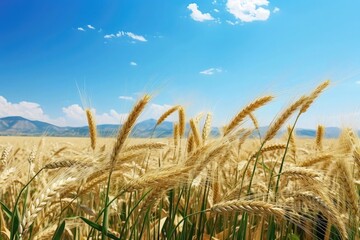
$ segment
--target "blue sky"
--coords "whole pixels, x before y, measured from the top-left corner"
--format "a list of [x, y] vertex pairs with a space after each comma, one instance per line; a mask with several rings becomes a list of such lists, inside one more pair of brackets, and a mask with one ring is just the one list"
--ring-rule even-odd
[[215, 125], [223, 125], [245, 105], [257, 97], [272, 93], [277, 99], [256, 113], [262, 126], [269, 124], [280, 110], [297, 97], [308, 91], [325, 79], [332, 79], [332, 85], [315, 103], [299, 122], [300, 127], [315, 128], [317, 124], [360, 127], [360, 28], [359, 1], [310, 1], [224, 0], [210, 1], [192, 0], [188, 1], [136, 0], [85, 1], [5, 0], [0, 2], [0, 116], [21, 115], [28, 118], [47, 121], [59, 125], [79, 126], [86, 123], [83, 107], [96, 108], [98, 123], [118, 123], [124, 118], [136, 99], [143, 93], [153, 94], [153, 99], [142, 119], [158, 116], [170, 106], [180, 104], [185, 106], [189, 117], [195, 116], [199, 112], [213, 112]]

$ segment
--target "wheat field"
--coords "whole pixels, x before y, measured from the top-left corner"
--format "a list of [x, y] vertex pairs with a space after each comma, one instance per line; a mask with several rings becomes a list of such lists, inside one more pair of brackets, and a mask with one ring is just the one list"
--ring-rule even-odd
[[[188, 117], [183, 106], [175, 106], [164, 113], [157, 121], [158, 126], [171, 115], [178, 114], [178, 120], [174, 124], [173, 137], [165, 139], [132, 139], [129, 135], [140, 114], [151, 99], [147, 94], [139, 99], [115, 138], [98, 138], [96, 130], [96, 122], [90, 110], [86, 111], [89, 122], [89, 138], [11, 137], [0, 137], [0, 219], [1, 239], [250, 239], [360, 239], [359, 208], [360, 160], [360, 140], [353, 130], [344, 128], [338, 139], [326, 139], [324, 126], [318, 125], [316, 139], [304, 139], [297, 137], [294, 130], [298, 119], [303, 115], [325, 88], [329, 85], [329, 81], [325, 81], [309, 93], [292, 103], [272, 121], [265, 134], [261, 134], [256, 117], [256, 110], [264, 107], [274, 98], [270, 96], [260, 97], [241, 109], [222, 130], [221, 137], [211, 137], [212, 115]], [[244, 120], [252, 121], [253, 128], [242, 128]], [[286, 129], [282, 135], [278, 136], [280, 129]], [[292, 116], [296, 121], [288, 121]]]

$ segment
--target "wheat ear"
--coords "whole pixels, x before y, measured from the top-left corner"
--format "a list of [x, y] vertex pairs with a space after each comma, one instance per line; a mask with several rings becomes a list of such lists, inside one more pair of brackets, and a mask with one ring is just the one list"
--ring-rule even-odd
[[276, 205], [261, 201], [241, 200], [232, 200], [230, 201], [224, 202], [214, 205], [210, 210], [213, 212], [225, 214], [226, 213], [242, 212], [246, 212], [250, 214], [269, 215], [273, 215], [280, 218], [284, 218], [286, 213], [284, 209], [281, 208], [276, 206]]
[[326, 201], [320, 197], [316, 196], [309, 192], [298, 192], [293, 196], [295, 200], [296, 201], [305, 202], [314, 208], [314, 210], [322, 212], [325, 216], [333, 222], [338, 227], [340, 232], [345, 239], [347, 239], [347, 234], [345, 225], [343, 221], [341, 220], [340, 215], [334, 207]]
[[292, 167], [282, 172], [281, 175], [285, 176], [285, 178], [292, 179], [302, 179], [308, 181], [318, 181], [321, 176], [321, 174], [317, 171], [310, 169], [302, 167]]
[[191, 133], [188, 138], [187, 141], [187, 152], [190, 153], [193, 151], [195, 146], [194, 145], [194, 137], [192, 133]]
[[317, 131], [316, 134], [316, 148], [321, 151], [322, 151], [323, 147], [323, 144], [322, 144], [325, 131], [325, 129], [323, 125], [318, 125]]
[[7, 164], [7, 160], [13, 147], [10, 145], [6, 147], [2, 153], [0, 160], [1, 165], [4, 166]]
[[184, 137], [185, 131], [185, 126], [186, 122], [185, 117], [185, 111], [183, 107], [179, 107], [178, 113], [179, 117], [179, 131], [180, 139], [183, 135]]
[[181, 107], [178, 105], [176, 106], [174, 106], [170, 108], [161, 115], [157, 121], [156, 126], [160, 125], [163, 121], [173, 113], [179, 109]]
[[281, 115], [275, 120], [266, 133], [266, 134], [263, 141], [264, 143], [270, 140], [274, 137], [281, 127], [288, 119], [298, 108], [302, 106], [307, 99], [307, 97], [303, 96], [302, 97], [289, 106]]
[[125, 150], [126, 152], [135, 151], [146, 149], [163, 149], [167, 144], [160, 142], [153, 142], [149, 143], [146, 143], [138, 144], [127, 147], [126, 148]]
[[86, 114], [88, 123], [90, 139], [91, 141], [91, 147], [94, 151], [96, 147], [96, 145], [97, 133], [95, 119], [90, 109], [86, 109]]
[[194, 119], [191, 119], [190, 122], [190, 126], [192, 131], [195, 144], [197, 147], [201, 145], [201, 143], [199, 131], [197, 127]]
[[360, 166], [360, 147], [355, 147], [353, 151], [353, 158], [356, 163], [358, 166], [359, 168]]
[[118, 133], [117, 138], [112, 151], [110, 159], [111, 159], [111, 162], [115, 162], [116, 159], [121, 150], [135, 123], [137, 119], [143, 110], [150, 99], [150, 95], [145, 95], [136, 103], [132, 110], [127, 119], [121, 128]]
[[340, 175], [340, 179], [344, 190], [347, 196], [347, 201], [349, 202], [353, 209], [356, 215], [359, 211], [358, 200], [358, 193], [353, 183], [353, 179], [349, 165], [343, 158], [339, 158], [336, 162], [336, 166]]
[[239, 125], [248, 114], [254, 111], [258, 108], [264, 105], [273, 99], [273, 96], [265, 96], [257, 99], [248, 105], [244, 108], [232, 119], [228, 125], [224, 127], [224, 136], [230, 133], [235, 127]]
[[290, 146], [290, 150], [291, 156], [293, 159], [294, 161], [296, 158], [296, 146], [294, 132], [292, 132], [292, 130], [291, 126], [288, 126], [287, 128]]
[[333, 158], [333, 156], [329, 154], [324, 154], [317, 156], [309, 158], [309, 159], [304, 160], [297, 164], [298, 166], [303, 167], [308, 167], [320, 162], [327, 161]]
[[210, 133], [211, 129], [212, 118], [212, 114], [210, 113], [208, 113], [206, 117], [206, 119], [203, 127], [202, 134], [202, 140], [204, 144], [207, 139]]
[[3, 185], [12, 174], [15, 173], [16, 169], [17, 168], [12, 167], [12, 168], [7, 169], [2, 172], [1, 171], [0, 180], [0, 187], [1, 185], [0, 189], [2, 190], [6, 190], [1, 188], [4, 186]]
[[149, 172], [145, 174], [141, 177], [129, 183], [126, 189], [129, 191], [146, 188], [159, 187], [163, 190], [165, 190], [177, 184], [181, 183], [186, 180], [188, 176], [190, 171], [192, 170], [192, 166], [188, 167], [177, 167], [172, 166], [168, 167], [161, 169], [154, 170], [153, 172]]
[[327, 80], [322, 83], [311, 93], [307, 99], [307, 100], [303, 105], [300, 110], [300, 113], [305, 113], [310, 106], [313, 102], [321, 93], [330, 83], [330, 80]]
[[22, 229], [22, 235], [27, 230], [37, 217], [39, 212], [43, 210], [45, 206], [49, 203], [56, 197], [57, 193], [58, 193], [76, 180], [76, 178], [69, 177], [69, 178], [59, 180], [54, 183], [48, 188], [47, 188], [45, 192], [40, 194], [29, 207], [29, 211], [25, 214], [23, 219], [21, 223]]
[[86, 167], [91, 165], [90, 163], [86, 163], [74, 160], [60, 160], [62, 161], [57, 161], [51, 162], [45, 165], [44, 165], [43, 169], [50, 169], [67, 168], [77, 166]]
[[254, 126], [256, 130], [259, 130], [259, 124], [257, 119], [254, 114], [250, 112], [248, 115], [249, 115], [249, 117], [253, 123]]
[[[286, 148], [286, 144], [274, 144], [266, 146], [261, 149], [260, 154], [262, 154], [266, 152], [281, 150], [284, 150]], [[260, 151], [257, 151], [253, 154], [252, 154], [250, 159], [255, 158], [256, 158], [256, 157], [259, 152]]]
[[179, 124], [175, 123], [174, 122], [173, 131], [174, 144], [176, 148], [178, 145], [178, 140], [180, 135], [179, 132]]

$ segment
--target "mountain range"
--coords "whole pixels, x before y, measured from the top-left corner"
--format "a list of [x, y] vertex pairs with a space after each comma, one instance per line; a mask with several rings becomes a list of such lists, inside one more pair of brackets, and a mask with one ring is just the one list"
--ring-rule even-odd
[[[0, 118], [0, 136], [47, 136], [70, 137], [88, 137], [88, 126], [80, 127], [61, 127], [41, 121], [36, 121], [17, 116], [12, 116], [10, 117]], [[149, 119], [140, 122], [135, 125], [131, 135], [133, 137], [144, 138], [152, 136], [155, 137], [168, 137], [172, 136], [173, 128], [173, 122], [165, 121], [154, 129], [156, 123], [156, 119]], [[115, 136], [118, 130], [121, 125], [111, 124], [103, 124], [101, 125], [97, 125], [97, 130], [100, 137], [111, 137]], [[317, 131], [310, 129], [296, 128], [296, 135], [299, 137], [315, 137]], [[327, 127], [325, 130], [325, 137], [330, 138], [335, 138], [339, 136], [341, 129], [336, 127]], [[220, 132], [219, 128], [214, 127], [211, 131], [211, 136], [219, 136]], [[267, 127], [261, 127], [259, 132], [263, 135], [267, 131]], [[189, 126], [186, 126], [186, 132], [189, 132]], [[278, 134], [281, 135], [283, 131]]]

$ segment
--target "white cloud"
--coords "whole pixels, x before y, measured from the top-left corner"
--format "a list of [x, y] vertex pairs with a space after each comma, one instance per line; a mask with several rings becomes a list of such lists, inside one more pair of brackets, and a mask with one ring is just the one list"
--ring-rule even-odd
[[77, 30], [81, 31], [85, 31], [85, 29], [81, 27], [78, 27]]
[[107, 34], [109, 35], [105, 35], [104, 38], [107, 39], [115, 38], [116, 36], [113, 34]]
[[80, 122], [84, 122], [86, 119], [85, 111], [84, 111], [82, 107], [77, 104], [74, 104], [67, 107], [63, 107], [62, 110], [66, 117]]
[[[20, 116], [31, 120], [35, 120], [42, 121], [53, 124], [59, 126], [87, 126], [87, 121], [85, 112], [81, 106], [77, 104], [73, 104], [67, 107], [63, 107], [62, 110], [64, 116], [57, 118], [52, 118], [45, 114], [40, 104], [32, 102], [24, 101], [17, 103], [12, 103], [2, 96], [0, 96], [0, 117], [16, 116]], [[95, 117], [97, 124], [118, 124], [123, 122], [126, 118], [128, 114], [126, 113], [117, 113], [115, 110], [111, 109], [108, 113], [96, 114], [95, 109], [92, 109], [95, 114]]]
[[227, 10], [232, 14], [238, 19], [244, 22], [260, 21], [264, 21], [268, 19], [270, 15], [270, 10], [263, 7], [261, 6], [268, 6], [269, 2], [268, 0], [227, 0], [226, 7], [227, 5]]
[[218, 9], [214, 9], [214, 13], [215, 12], [219, 13], [219, 10]]
[[123, 124], [126, 119], [128, 115], [127, 113], [118, 113], [113, 109], [112, 109], [108, 112], [110, 113], [104, 113], [100, 115], [96, 115], [97, 123], [100, 124]]
[[[17, 103], [12, 103], [2, 96], [0, 96], [0, 117], [19, 116], [32, 120], [37, 120], [46, 122], [60, 126], [87, 126], [87, 121], [85, 111], [79, 104], [72, 104], [62, 108], [63, 116], [58, 118], [52, 118], [45, 114], [40, 104], [32, 102], [24, 101]], [[113, 109], [99, 114], [95, 109], [91, 109], [95, 116], [96, 124], [122, 124], [126, 119], [129, 113], [119, 113]], [[157, 119], [167, 110], [173, 106], [166, 104], [161, 105], [159, 104], [149, 104], [139, 120], [140, 121], [151, 118]], [[119, 99], [130, 101], [134, 101], [134, 98], [130, 96], [119, 96]], [[175, 121], [179, 117], [175, 114], [166, 120]]]
[[130, 63], [131, 66], [137, 66], [137, 63], [132, 61]]
[[95, 26], [94, 28], [93, 26], [89, 24], [90, 25], [87, 25], [88, 28], [94, 30], [95, 30]]
[[360, 80], [355, 82], [356, 84], [360, 84]]
[[[76, 104], [72, 104], [71, 106], [65, 107], [62, 108], [63, 113], [65, 114], [66, 124], [72, 126], [86, 126], [87, 122], [86, 115], [84, 110], [80, 105]], [[128, 114], [126, 113], [121, 114], [116, 112], [113, 108], [107, 113], [97, 114], [95, 109], [92, 109], [93, 113], [95, 113], [95, 118], [96, 124], [118, 124], [123, 123], [126, 118]]]
[[130, 96], [119, 96], [119, 99], [122, 100], [130, 101], [134, 101], [134, 98]]
[[125, 36], [125, 32], [123, 31], [118, 31], [120, 32], [116, 33], [117, 34], [114, 36], [119, 37]]
[[200, 72], [200, 74], [207, 75], [212, 75], [216, 73], [221, 73], [222, 71], [222, 69], [218, 68], [210, 68], [205, 70], [204, 70]]
[[[65, 115], [68, 125], [75, 126], [87, 126], [87, 121], [85, 112], [82, 107], [77, 104], [74, 104], [64, 108], [63, 107], [63, 111]], [[95, 113], [95, 119], [97, 124], [119, 124], [124, 123], [129, 113], [119, 113], [112, 109], [108, 112], [100, 114], [96, 113], [95, 109], [92, 109], [93, 113]], [[161, 105], [159, 104], [149, 104], [144, 111], [140, 116], [137, 122], [152, 118], [153, 119], [157, 119], [167, 110], [173, 106], [166, 104]], [[167, 121], [176, 121], [178, 117], [178, 114], [173, 114], [167, 118]], [[118, 98], [126, 100], [135, 100], [131, 97], [121, 96]]]
[[1, 96], [0, 97], [0, 117], [15, 116], [19, 116], [32, 120], [36, 120], [48, 122], [53, 124], [62, 125], [64, 124], [64, 119], [62, 118], [53, 119], [46, 115], [40, 105], [40, 104], [32, 102], [24, 101], [22, 101], [18, 103], [12, 103], [8, 101], [5, 97]]
[[148, 41], [143, 37], [144, 36], [133, 34], [135, 33], [127, 32], [126, 31], [126, 35], [135, 40], [141, 41], [144, 42]]
[[125, 36], [126, 36], [134, 40], [140, 41], [143, 42], [147, 42], [147, 40], [144, 36], [135, 34], [131, 32], [129, 32], [119, 31], [118, 33], [114, 34], [110, 34], [104, 35], [105, 40], [106, 39], [119, 38]]
[[198, 9], [198, 5], [196, 3], [192, 3], [187, 6], [187, 7], [192, 13], [190, 15], [193, 20], [201, 22], [209, 20], [214, 20], [214, 18], [209, 14], [211, 13], [203, 13]]
[[238, 21], [234, 22], [230, 21], [231, 20], [226, 20], [227, 23], [234, 26], [235, 24], [236, 26], [239, 22]]
[[47, 118], [49, 117], [44, 114], [43, 110], [39, 104], [31, 102], [23, 101], [22, 101], [18, 103], [12, 103], [7, 101], [7, 99], [2, 96], [0, 96], [0, 117], [11, 116], [20, 116], [31, 119], [42, 119]]
[[280, 11], [280, 8], [276, 7], [273, 9], [273, 13], [276, 13]]

